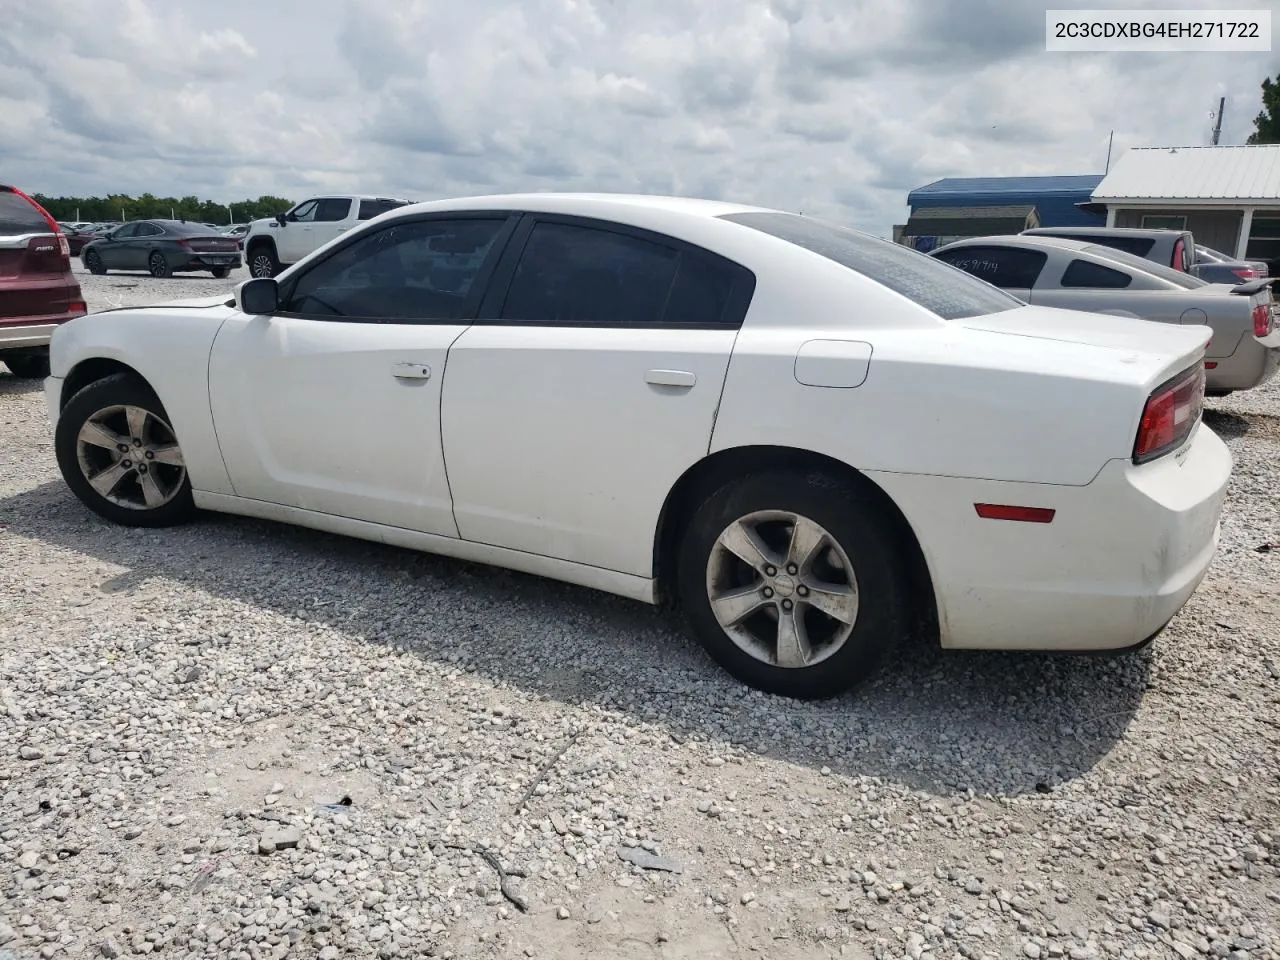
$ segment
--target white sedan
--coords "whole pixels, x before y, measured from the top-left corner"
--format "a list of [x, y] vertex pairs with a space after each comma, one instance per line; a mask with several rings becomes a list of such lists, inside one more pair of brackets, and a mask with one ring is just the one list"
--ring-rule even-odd
[[735, 204], [670, 198], [537, 194], [451, 200], [406, 206], [367, 222], [272, 279], [250, 279], [227, 296], [86, 315], [55, 332], [47, 390], [58, 462], [68, 485], [90, 509], [119, 524], [160, 527], [189, 519], [199, 508], [271, 519], [530, 572], [654, 603], [674, 600], [712, 657], [743, 682], [787, 696], [829, 697], [855, 684], [912, 631], [925, 629], [945, 647], [1079, 651], [1136, 647], [1156, 635], [1190, 598], [1214, 555], [1231, 456], [1200, 418], [1208, 328], [1141, 322], [1026, 305], [984, 282], [911, 249], [808, 217]]

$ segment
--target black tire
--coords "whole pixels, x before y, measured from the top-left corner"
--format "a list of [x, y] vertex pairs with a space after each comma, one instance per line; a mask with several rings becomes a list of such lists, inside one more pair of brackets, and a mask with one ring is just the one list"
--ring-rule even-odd
[[[78, 439], [81, 430], [89, 418], [108, 408], [119, 406], [140, 407], [159, 420], [170, 435], [168, 416], [163, 406], [149, 386], [132, 374], [119, 373], [94, 382], [83, 388], [70, 399], [58, 418], [54, 441], [56, 459], [64, 479], [78, 499], [97, 514], [117, 524], [140, 527], [164, 527], [186, 522], [196, 514], [190, 483], [184, 467], [174, 495], [161, 505], [153, 508], [140, 505], [135, 508], [123, 506], [107, 498], [94, 489], [81, 466]], [[136, 471], [132, 478], [127, 476], [112, 490], [127, 493], [131, 479], [141, 487]], [[152, 432], [156, 430], [154, 421], [150, 421]]]
[[250, 275], [254, 278], [269, 278], [274, 277], [280, 272], [281, 266], [274, 249], [270, 242], [262, 242], [252, 247], [248, 254], [247, 261]]
[[211, 273], [214, 278], [223, 279], [230, 275], [231, 267], [216, 267], [211, 269]]
[[171, 277], [172, 271], [165, 255], [159, 251], [152, 251], [148, 258], [148, 269], [152, 277], [161, 278]]
[[[711, 494], [694, 512], [678, 550], [676, 594], [689, 626], [712, 658], [737, 679], [765, 692], [802, 699], [828, 698], [849, 690], [872, 674], [889, 652], [912, 634], [911, 585], [906, 549], [878, 498], [862, 485], [836, 480], [820, 473], [776, 471], [732, 481]], [[778, 511], [801, 516], [820, 526], [844, 553], [852, 567], [858, 603], [847, 638], [824, 659], [810, 666], [783, 667], [751, 655], [732, 639], [716, 618], [709, 596], [709, 564], [721, 533], [737, 520], [766, 511]], [[778, 588], [760, 616], [783, 616], [781, 604], [789, 604], [801, 621], [819, 628], [827, 624], [822, 614], [805, 601], [777, 600], [788, 587], [779, 582], [801, 583], [778, 570]], [[812, 554], [816, 557], [836, 556], [825, 548]], [[821, 652], [821, 643], [814, 643], [813, 652]]]
[[108, 272], [100, 256], [95, 250], [89, 250], [84, 257], [84, 261], [91, 274], [96, 275], [104, 275]]
[[7, 366], [14, 377], [22, 379], [44, 379], [50, 375], [50, 361], [47, 351], [40, 353], [26, 353], [6, 355], [0, 353], [0, 361]]

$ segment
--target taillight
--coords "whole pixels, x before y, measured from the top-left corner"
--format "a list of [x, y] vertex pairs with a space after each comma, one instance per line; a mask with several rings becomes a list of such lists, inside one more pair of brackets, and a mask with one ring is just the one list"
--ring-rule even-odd
[[69, 244], [58, 223], [40, 204], [27, 194], [15, 187], [9, 188], [13, 194], [23, 199], [34, 207], [48, 224], [51, 233], [57, 237], [58, 244], [61, 257], [67, 260], [69, 265], [70, 253]]
[[1197, 364], [1158, 387], [1149, 397], [1142, 415], [1132, 457], [1134, 464], [1144, 463], [1157, 458], [1181, 445], [1191, 433], [1201, 416], [1204, 401], [1205, 375], [1203, 364]]
[[1232, 268], [1231, 272], [1242, 280], [1247, 280], [1257, 278], [1259, 273], [1250, 267], [1243, 267], [1241, 268]]
[[1258, 304], [1253, 307], [1252, 315], [1254, 335], [1259, 338], [1267, 337], [1272, 331], [1273, 318], [1271, 312], [1266, 304]]
[[190, 249], [191, 247], [190, 241], [186, 239], [178, 239], [176, 242], [178, 245], [186, 249]]
[[87, 313], [87, 303], [83, 300], [71, 300], [68, 305], [68, 313], [78, 314]]

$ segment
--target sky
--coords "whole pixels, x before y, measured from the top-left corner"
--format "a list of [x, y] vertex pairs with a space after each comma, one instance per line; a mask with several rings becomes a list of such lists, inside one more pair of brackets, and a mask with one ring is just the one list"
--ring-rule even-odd
[[906, 192], [941, 177], [1102, 173], [1114, 129], [1113, 161], [1128, 146], [1207, 145], [1219, 96], [1227, 96], [1221, 143], [1243, 143], [1259, 110], [1262, 77], [1280, 72], [1280, 40], [1270, 53], [1052, 53], [1045, 50], [1045, 8], [1270, 8], [1280, 29], [1280, 0], [1088, 0], [435, 0], [218, 0], [212, 3], [126, 0], [0, 0], [0, 181], [49, 195], [194, 195], [222, 202], [267, 194], [299, 199], [316, 192], [345, 191], [423, 199], [520, 191], [573, 190], [673, 194], [748, 202], [825, 217], [884, 235], [907, 215]]

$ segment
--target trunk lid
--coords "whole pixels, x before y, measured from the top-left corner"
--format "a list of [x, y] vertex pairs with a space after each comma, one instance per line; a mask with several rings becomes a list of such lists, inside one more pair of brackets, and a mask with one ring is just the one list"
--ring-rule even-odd
[[1144, 373], [1143, 380], [1151, 386], [1203, 361], [1206, 347], [1214, 333], [1210, 327], [1199, 325], [1179, 325], [1042, 306], [1028, 306], [1002, 313], [950, 321], [953, 325], [995, 333], [1095, 347], [1101, 349], [1126, 366], [1140, 368]]

